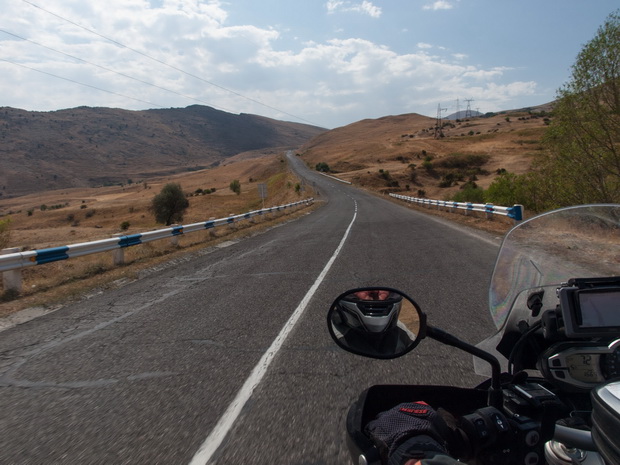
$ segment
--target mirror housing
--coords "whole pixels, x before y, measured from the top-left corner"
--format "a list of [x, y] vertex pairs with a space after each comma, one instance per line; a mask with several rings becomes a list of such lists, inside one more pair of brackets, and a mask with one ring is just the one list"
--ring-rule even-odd
[[327, 325], [331, 336], [338, 346], [349, 352], [370, 358], [389, 359], [399, 357], [411, 351], [426, 335], [426, 316], [414, 300], [402, 292], [395, 289], [384, 287], [366, 287], [349, 290], [338, 296], [332, 304], [327, 315]]

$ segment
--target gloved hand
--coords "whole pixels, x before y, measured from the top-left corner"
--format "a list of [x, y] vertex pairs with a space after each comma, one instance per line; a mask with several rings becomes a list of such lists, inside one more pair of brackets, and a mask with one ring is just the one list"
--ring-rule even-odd
[[391, 409], [381, 413], [366, 426], [366, 432], [378, 446], [383, 456], [387, 458], [390, 464], [397, 464], [404, 463], [407, 459], [431, 457], [437, 454], [448, 454], [448, 442], [455, 433], [435, 410], [424, 402], [415, 402], [413, 403], [402, 403]]

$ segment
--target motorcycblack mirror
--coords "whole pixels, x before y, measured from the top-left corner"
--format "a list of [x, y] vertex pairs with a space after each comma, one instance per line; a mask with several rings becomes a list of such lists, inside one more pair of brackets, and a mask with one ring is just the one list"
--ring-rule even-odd
[[397, 290], [389, 288], [368, 287], [349, 290], [337, 297], [331, 306], [327, 316], [328, 328], [331, 336], [340, 347], [350, 352], [367, 357], [385, 359], [395, 358], [403, 355], [412, 350], [426, 334], [426, 317], [414, 300]]

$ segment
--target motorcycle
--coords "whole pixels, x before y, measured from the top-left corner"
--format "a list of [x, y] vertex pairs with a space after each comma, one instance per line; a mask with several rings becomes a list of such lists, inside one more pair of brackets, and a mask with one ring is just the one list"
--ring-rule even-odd
[[400, 357], [410, 352], [427, 337], [473, 355], [476, 373], [486, 376], [486, 380], [474, 388], [427, 385], [376, 385], [364, 390], [349, 409], [346, 424], [347, 444], [353, 464], [377, 465], [387, 462], [386, 453], [373, 440], [366, 427], [379, 414], [403, 402], [424, 401], [432, 407], [448, 413], [454, 420], [456, 435], [449, 445], [449, 454], [463, 462], [486, 465], [499, 463], [525, 465], [550, 464], [620, 464], [620, 205], [587, 205], [556, 210], [524, 221], [506, 234], [498, 254], [489, 289], [489, 310], [498, 332], [475, 347], [428, 323], [426, 315], [412, 297], [399, 290], [387, 287], [358, 288], [346, 291], [335, 299], [327, 314], [328, 331], [338, 346], [357, 355], [382, 359]]

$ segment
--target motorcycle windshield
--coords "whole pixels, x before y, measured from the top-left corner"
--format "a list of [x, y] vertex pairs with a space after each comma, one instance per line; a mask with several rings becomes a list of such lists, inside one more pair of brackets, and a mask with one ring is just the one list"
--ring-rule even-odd
[[558, 302], [556, 289], [571, 278], [583, 278], [620, 276], [620, 205], [586, 205], [566, 208], [546, 213], [523, 222], [507, 233], [498, 254], [489, 289], [489, 308], [494, 323], [499, 332], [478, 346], [487, 350], [494, 350], [506, 330], [515, 329], [519, 321], [526, 321], [530, 326], [539, 319], [542, 313], [533, 312], [527, 306], [527, 298], [535, 290], [544, 290], [543, 311], [555, 307]]

